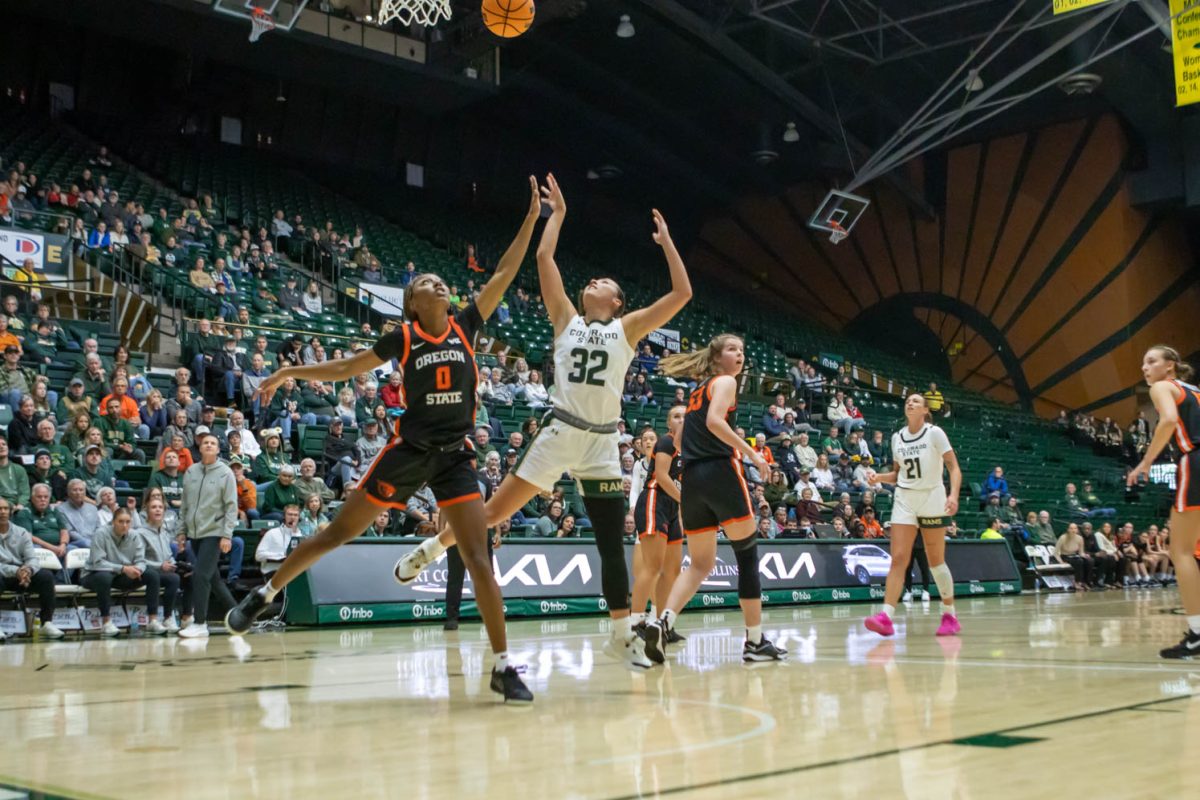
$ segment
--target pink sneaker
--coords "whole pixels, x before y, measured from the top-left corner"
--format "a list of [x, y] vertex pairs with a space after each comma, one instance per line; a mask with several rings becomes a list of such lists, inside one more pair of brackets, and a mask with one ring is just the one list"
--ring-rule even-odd
[[869, 630], [883, 636], [890, 636], [894, 635], [894, 627], [891, 619], [885, 612], [880, 612], [879, 614], [865, 618], [864, 623], [865, 627]]
[[952, 636], [956, 635], [961, 631], [961, 627], [957, 619], [954, 615], [945, 612], [942, 616], [941, 623], [936, 633], [937, 636]]

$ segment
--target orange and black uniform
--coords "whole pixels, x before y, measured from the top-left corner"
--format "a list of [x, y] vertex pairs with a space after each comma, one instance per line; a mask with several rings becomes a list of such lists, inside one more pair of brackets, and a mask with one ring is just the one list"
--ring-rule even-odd
[[[689, 535], [714, 531], [725, 525], [750, 519], [752, 515], [750, 496], [738, 453], [709, 430], [707, 420], [712, 397], [712, 378], [699, 385], [691, 394], [681, 436], [680, 448], [683, 464], [681, 483], [681, 514], [684, 533]], [[726, 419], [731, 421], [737, 408], [736, 403], [728, 409]]]
[[439, 338], [426, 334], [418, 322], [405, 323], [379, 339], [372, 349], [381, 360], [396, 359], [403, 376], [401, 391], [407, 411], [398, 419], [392, 441], [379, 453], [360, 484], [374, 504], [403, 508], [409, 497], [427, 482], [441, 508], [480, 497], [473, 448], [469, 441], [475, 419], [478, 376], [472, 345], [484, 321], [474, 303], [450, 317], [448, 327]]
[[666, 537], [668, 544], [680, 544], [682, 540], [682, 531], [679, 519], [679, 505], [673, 498], [661, 489], [654, 467], [654, 458], [661, 453], [670, 455], [672, 459], [669, 474], [670, 478], [678, 483], [683, 471], [682, 457], [673, 440], [672, 435], [668, 434], [658, 439], [652, 455], [651, 469], [645, 485], [635, 505], [634, 516], [639, 539], [656, 534]]
[[[1176, 399], [1178, 410], [1178, 420], [1175, 431], [1175, 441], [1181, 453], [1176, 475], [1177, 491], [1174, 507], [1177, 512], [1200, 511], [1200, 388], [1175, 379]], [[1193, 476], [1193, 471], [1199, 474]]]

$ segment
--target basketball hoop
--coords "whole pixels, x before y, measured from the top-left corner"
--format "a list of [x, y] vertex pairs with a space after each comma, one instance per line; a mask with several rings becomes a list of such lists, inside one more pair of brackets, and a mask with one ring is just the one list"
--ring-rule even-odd
[[452, 13], [450, 0], [382, 0], [377, 18], [380, 25], [396, 21], [406, 26], [417, 24], [425, 26], [436, 26], [439, 22], [450, 20]]
[[250, 18], [251, 24], [251, 32], [249, 36], [249, 41], [253, 43], [257, 42], [264, 33], [274, 30], [275, 24], [273, 16], [262, 8], [256, 7], [251, 10]]
[[836, 245], [848, 237], [849, 232], [845, 230], [839, 222], [830, 219], [829, 224], [830, 233], [829, 240]]

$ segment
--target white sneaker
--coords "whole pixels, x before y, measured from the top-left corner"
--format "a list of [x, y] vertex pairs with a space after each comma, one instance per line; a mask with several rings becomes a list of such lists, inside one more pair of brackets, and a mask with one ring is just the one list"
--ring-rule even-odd
[[911, 602], [913, 598], [913, 593], [910, 591], [905, 591], [902, 596], [901, 601], [906, 604]]
[[110, 620], [109, 622], [104, 624], [100, 632], [103, 637], [114, 637], [120, 635], [120, 629]]
[[927, 590], [923, 590], [922, 593], [921, 600], [924, 604], [930, 602], [932, 597], [930, 592]]
[[39, 630], [40, 636], [51, 639], [59, 639], [64, 637], [64, 632], [51, 622], [46, 622], [41, 624]]
[[149, 622], [145, 628], [145, 632], [150, 635], [164, 635], [168, 630], [158, 619], [154, 619]]
[[8, 638], [6, 633], [2, 630], [0, 630], [0, 642], [4, 641]]
[[643, 669], [651, 669], [654, 663], [646, 656], [643, 641], [639, 636], [635, 635], [628, 641], [624, 641], [615, 633], [605, 641], [604, 651], [607, 655], [615, 660], [623, 662], [628, 666]]
[[167, 633], [179, 633], [180, 627], [174, 617], [170, 617], [165, 624], [164, 628]]
[[179, 631], [178, 635], [182, 638], [192, 639], [195, 638], [207, 638], [209, 635], [208, 625], [204, 624], [202, 625], [193, 623]]
[[397, 582], [404, 584], [408, 584], [415, 580], [423, 569], [430, 563], [430, 559], [423, 546], [418, 546], [401, 557], [396, 563], [394, 569], [394, 576]]

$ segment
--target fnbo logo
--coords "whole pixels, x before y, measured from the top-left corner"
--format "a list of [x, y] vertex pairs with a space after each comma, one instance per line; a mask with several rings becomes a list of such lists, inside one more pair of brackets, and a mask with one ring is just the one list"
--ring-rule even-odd
[[360, 620], [367, 620], [372, 619], [374, 614], [373, 610], [363, 608], [347, 606], [343, 606], [339, 611], [339, 617], [341, 621]]

